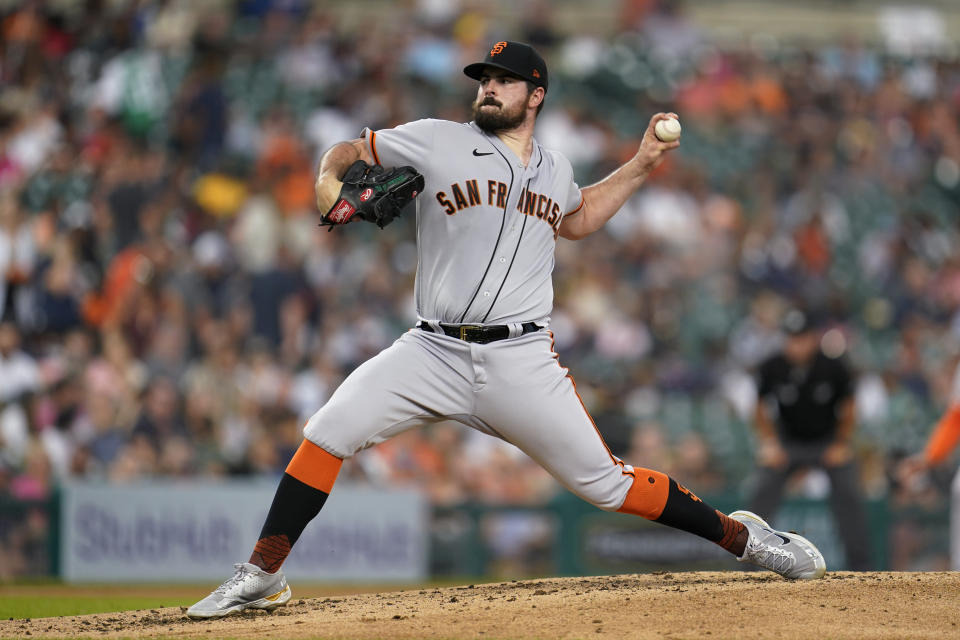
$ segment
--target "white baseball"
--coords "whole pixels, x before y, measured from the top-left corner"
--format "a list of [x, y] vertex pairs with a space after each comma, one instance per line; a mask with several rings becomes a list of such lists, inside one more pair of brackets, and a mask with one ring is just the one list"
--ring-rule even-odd
[[655, 134], [662, 142], [671, 142], [680, 138], [682, 129], [678, 119], [672, 118], [667, 118], [657, 122], [655, 126]]

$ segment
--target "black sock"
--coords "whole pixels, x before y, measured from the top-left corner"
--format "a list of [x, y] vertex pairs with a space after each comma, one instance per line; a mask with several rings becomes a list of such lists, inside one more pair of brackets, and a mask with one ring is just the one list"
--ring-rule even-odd
[[319, 512], [329, 495], [304, 483], [285, 472], [276, 492], [270, 509], [253, 552], [248, 562], [272, 573], [279, 569], [306, 526]]
[[743, 524], [731, 519], [708, 505], [690, 491], [670, 478], [667, 500], [661, 514], [655, 521], [676, 528], [693, 533], [714, 542], [738, 556], [742, 555], [748, 534]]

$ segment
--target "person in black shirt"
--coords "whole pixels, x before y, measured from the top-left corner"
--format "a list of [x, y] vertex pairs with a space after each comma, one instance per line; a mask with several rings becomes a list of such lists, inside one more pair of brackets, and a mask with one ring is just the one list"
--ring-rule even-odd
[[765, 517], [774, 513], [780, 504], [786, 483], [794, 473], [802, 469], [821, 468], [829, 475], [831, 508], [845, 547], [848, 568], [856, 570], [871, 568], [865, 511], [859, 489], [858, 473], [851, 445], [855, 422], [852, 373], [842, 357], [843, 348], [823, 350], [820, 334], [802, 311], [792, 309], [784, 317], [783, 327], [786, 337], [783, 349], [761, 364], [758, 379], [758, 399], [755, 424], [758, 437], [758, 478], [751, 509]]

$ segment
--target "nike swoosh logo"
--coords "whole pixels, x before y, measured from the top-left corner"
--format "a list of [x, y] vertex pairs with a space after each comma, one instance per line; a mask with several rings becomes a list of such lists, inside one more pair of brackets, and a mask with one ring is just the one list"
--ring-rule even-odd
[[237, 599], [221, 599], [217, 604], [218, 608], [228, 608], [243, 603], [243, 600]]
[[493, 155], [493, 152], [489, 152], [483, 153], [479, 152], [476, 148], [472, 152], [474, 156], [479, 157], [484, 156]]
[[785, 545], [790, 543], [790, 539], [775, 531], [767, 529], [767, 531], [775, 535], [781, 539]]

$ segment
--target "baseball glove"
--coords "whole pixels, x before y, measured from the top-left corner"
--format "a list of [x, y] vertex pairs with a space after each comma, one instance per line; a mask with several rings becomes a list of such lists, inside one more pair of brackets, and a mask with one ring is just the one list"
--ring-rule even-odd
[[359, 159], [349, 167], [342, 178], [343, 185], [336, 202], [321, 219], [321, 226], [332, 226], [345, 224], [356, 218], [377, 224], [381, 229], [400, 215], [403, 208], [412, 201], [424, 189], [424, 178], [414, 167], [404, 166], [386, 169], [380, 165], [370, 165]]

